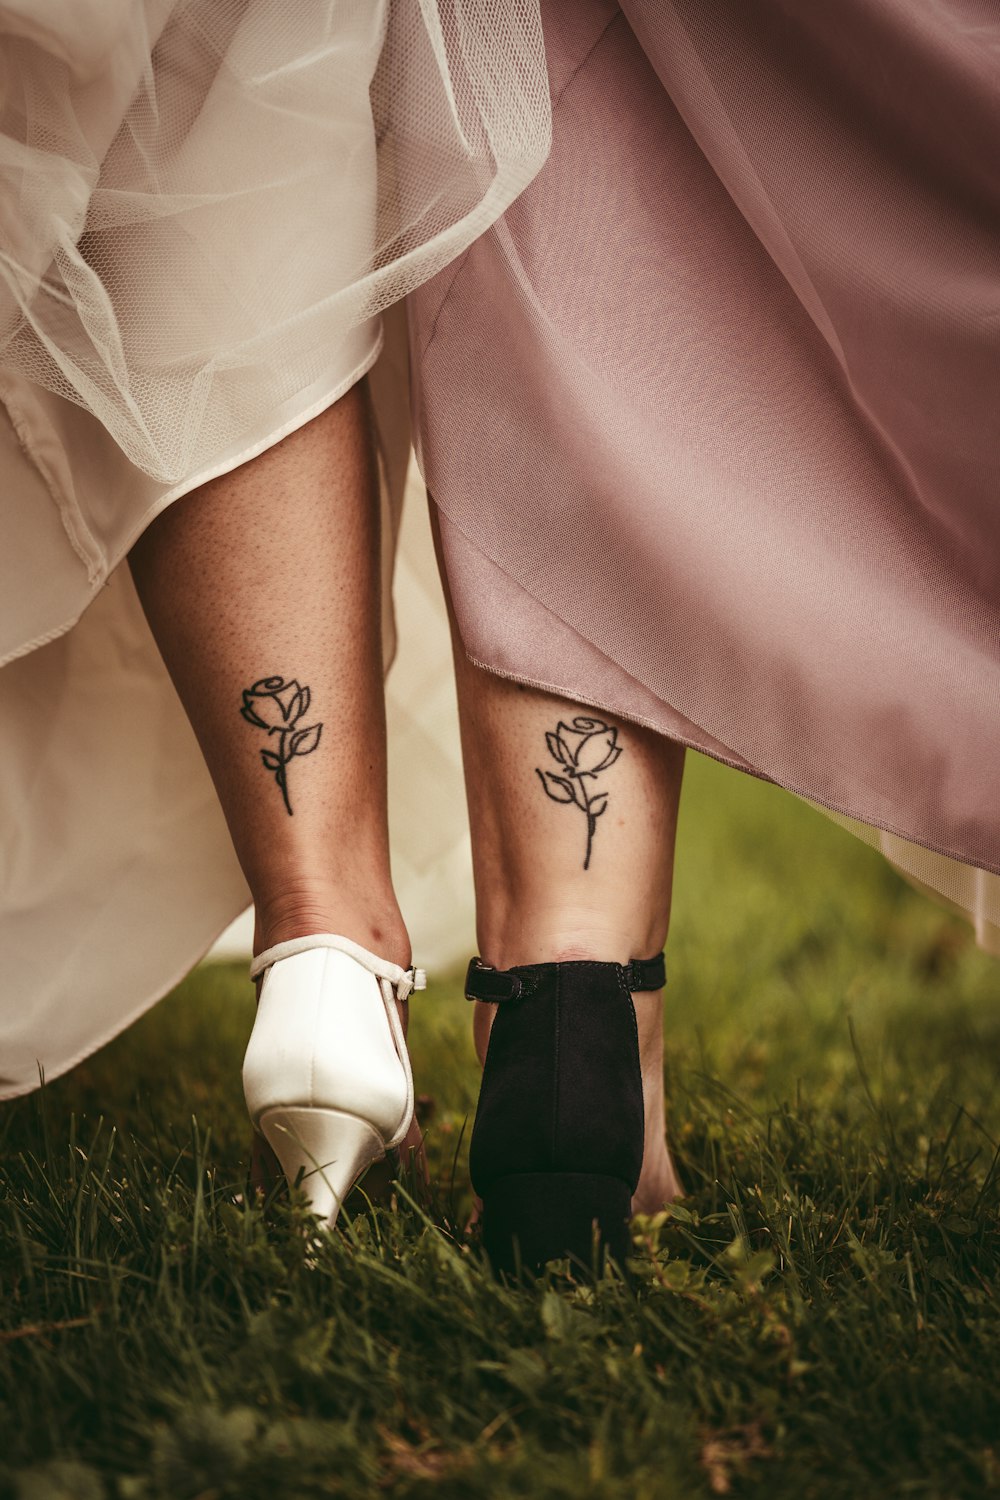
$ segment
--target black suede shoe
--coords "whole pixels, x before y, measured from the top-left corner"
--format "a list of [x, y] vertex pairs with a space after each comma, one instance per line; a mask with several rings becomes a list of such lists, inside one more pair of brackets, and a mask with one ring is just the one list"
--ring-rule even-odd
[[665, 983], [663, 954], [623, 966], [613, 962], [571, 961], [519, 966], [502, 972], [473, 959], [466, 978], [467, 999], [497, 1002], [471, 1143], [470, 1164], [473, 1185], [483, 1202], [482, 1230], [484, 1246], [496, 1273], [536, 1272], [548, 1260], [569, 1256], [586, 1270], [599, 1269], [606, 1253], [622, 1264], [629, 1248], [628, 1218], [643, 1159], [644, 1107], [633, 991], [657, 989]]

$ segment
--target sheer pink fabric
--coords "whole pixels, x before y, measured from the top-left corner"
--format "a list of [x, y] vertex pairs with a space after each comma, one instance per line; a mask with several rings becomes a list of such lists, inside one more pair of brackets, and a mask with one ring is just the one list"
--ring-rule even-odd
[[974, 914], [983, 943], [1000, 940], [1000, 671], [1000, 529], [997, 504], [1000, 325], [1000, 12], [994, 3], [913, 5], [910, 0], [848, 0], [833, 9], [773, 0], [752, 7], [685, 0], [584, 0], [570, 8], [542, 6], [554, 110], [554, 145], [548, 165], [497, 226], [410, 301], [425, 475], [440, 512], [446, 569], [467, 653], [490, 668], [650, 725], [856, 821], [908, 874]]

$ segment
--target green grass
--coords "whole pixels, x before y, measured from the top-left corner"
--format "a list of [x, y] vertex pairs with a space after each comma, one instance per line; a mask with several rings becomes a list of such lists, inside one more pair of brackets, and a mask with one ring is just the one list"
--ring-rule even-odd
[[1000, 1493], [1000, 1182], [996, 1154], [1000, 1130], [1000, 969], [972, 947], [964, 927], [903, 886], [878, 856], [779, 791], [692, 757], [683, 806], [668, 1001], [670, 1127], [689, 1195], [669, 1213], [636, 1225], [635, 1284], [579, 1285], [558, 1268], [532, 1291], [495, 1286], [460, 1233], [470, 1201], [463, 1163], [477, 1074], [458, 982], [439, 983], [413, 1007], [412, 1052], [427, 1116], [433, 1191], [418, 1203], [405, 1186], [385, 1208], [359, 1203], [348, 1232], [304, 1256], [299, 1209], [278, 1206], [269, 1220], [243, 1200], [247, 1138], [238, 1071], [253, 1004], [243, 973], [225, 966], [200, 970], [132, 1031], [39, 1096], [0, 1108], [5, 1167], [0, 1200], [0, 1500], [283, 1500], [323, 1495], [548, 1496], [958, 1497]]

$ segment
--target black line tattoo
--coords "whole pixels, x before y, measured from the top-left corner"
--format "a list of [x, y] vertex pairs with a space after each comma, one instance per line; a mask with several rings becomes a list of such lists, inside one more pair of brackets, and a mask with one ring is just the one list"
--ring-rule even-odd
[[587, 843], [583, 869], [589, 869], [593, 839], [597, 820], [607, 809], [609, 793], [601, 791], [588, 795], [587, 778], [593, 779], [616, 762], [622, 753], [622, 747], [617, 745], [617, 729], [601, 720], [587, 716], [576, 716], [570, 725], [559, 721], [555, 731], [545, 734], [549, 752], [562, 769], [561, 773], [536, 768], [536, 772], [548, 797], [559, 803], [576, 805], [587, 816]]
[[295, 728], [308, 712], [312, 691], [307, 687], [303, 688], [294, 680], [287, 682], [282, 677], [272, 676], [258, 680], [250, 689], [243, 691], [242, 717], [250, 724], [278, 737], [277, 750], [265, 749], [261, 751], [261, 758], [264, 765], [275, 777], [289, 815], [293, 813], [287, 786], [287, 765], [292, 758], [310, 753], [319, 745], [323, 724], [317, 723], [300, 729]]

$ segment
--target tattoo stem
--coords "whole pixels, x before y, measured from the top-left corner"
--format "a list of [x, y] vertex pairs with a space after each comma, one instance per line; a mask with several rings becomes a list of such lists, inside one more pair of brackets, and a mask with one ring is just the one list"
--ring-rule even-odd
[[279, 734], [279, 757], [281, 764], [276, 778], [282, 793], [284, 804], [289, 815], [293, 815], [293, 810], [288, 797], [286, 767], [287, 767], [286, 744], [286, 737], [287, 731], [281, 730]]
[[584, 784], [585, 780], [585, 772], [576, 777], [584, 800], [584, 808], [587, 818], [587, 845], [585, 859], [583, 867], [584, 871], [588, 870], [591, 854], [593, 836], [596, 829], [596, 818], [591, 814], [590, 807], [591, 802]]

